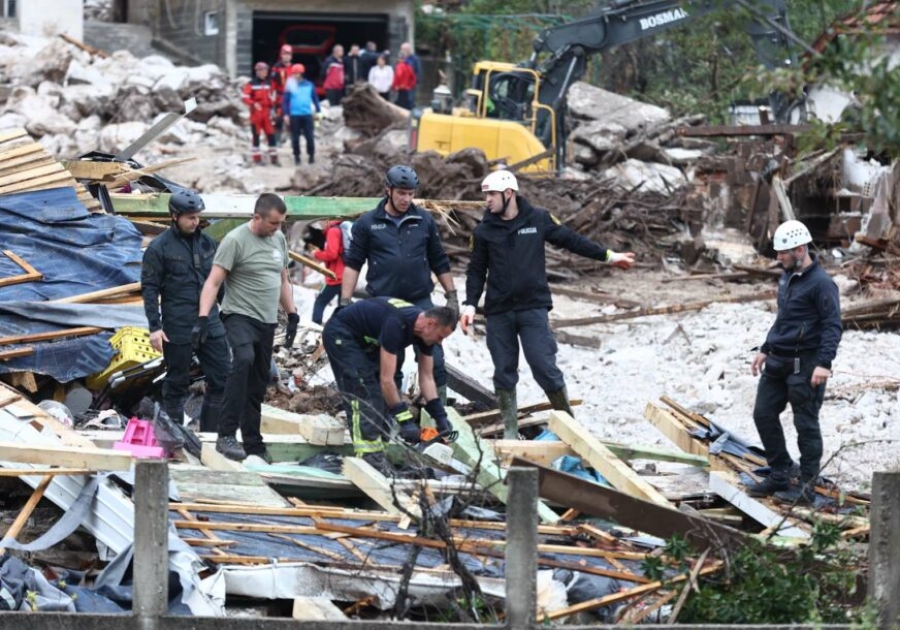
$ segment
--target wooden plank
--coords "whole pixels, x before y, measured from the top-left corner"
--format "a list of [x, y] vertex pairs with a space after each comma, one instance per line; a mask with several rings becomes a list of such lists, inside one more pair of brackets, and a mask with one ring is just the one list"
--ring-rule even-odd
[[453, 366], [449, 363], [445, 362], [445, 367], [447, 372], [448, 380], [447, 384], [449, 389], [458, 393], [473, 402], [478, 402], [489, 405], [493, 408], [498, 408], [498, 403], [495, 394], [479, 382], [462, 371]]
[[27, 144], [1, 151], [0, 152], [0, 164], [5, 164], [10, 161], [24, 157], [29, 156], [33, 159], [35, 154], [40, 155], [47, 155], [42, 145], [33, 142]]
[[33, 444], [29, 445], [7, 442], [0, 442], [0, 462], [13, 462], [46, 465], [55, 465], [73, 468], [84, 468], [93, 470], [114, 471], [129, 470], [132, 463], [132, 457], [130, 453], [111, 449], [89, 448], [73, 448], [66, 446], [57, 446]]
[[[505, 504], [508, 499], [508, 487], [503, 483], [505, 473], [498, 464], [499, 459], [489, 442], [476, 436], [472, 428], [459, 415], [454, 409], [448, 408], [448, 415], [454, 427], [460, 433], [457, 441], [452, 444], [454, 457], [477, 472], [476, 479], [479, 485]], [[559, 516], [543, 502], [538, 503], [538, 512], [542, 522], [552, 524], [558, 522]]]
[[50, 156], [46, 155], [28, 155], [12, 159], [6, 160], [0, 157], [0, 176], [6, 176], [31, 171], [37, 168], [46, 166], [56, 164], [55, 160]]
[[[25, 526], [50, 484], [55, 477], [51, 474], [45, 474], [33, 491], [27, 502], [20, 511], [16, 518], [4, 534], [5, 538], [15, 539]], [[6, 547], [0, 547], [0, 556], [6, 553]]]
[[66, 337], [73, 337], [84, 336], [99, 333], [105, 329], [94, 327], [76, 327], [74, 328], [46, 332], [0, 338], [0, 345], [5, 345], [36, 342], [44, 341]]
[[9, 350], [4, 352], [0, 352], [0, 361], [5, 361], [14, 358], [25, 356], [29, 356], [34, 353], [34, 348], [32, 347], [17, 348], [19, 349]]
[[16, 401], [21, 400], [22, 396], [19, 392], [0, 383], [0, 409]]
[[614, 455], [610, 450], [566, 413], [554, 410], [550, 412], [549, 428], [565, 442], [589, 464], [604, 476], [613, 487], [641, 499], [666, 507], [672, 507], [671, 503], [658, 491], [641, 477], [624, 462]]
[[227, 458], [216, 450], [215, 443], [204, 442], [201, 446], [201, 460], [202, 464], [213, 470], [231, 472], [247, 472], [242, 463]]
[[174, 464], [169, 465], [169, 477], [175, 485], [182, 500], [192, 502], [213, 501], [231, 504], [248, 503], [268, 509], [283, 509], [287, 504], [286, 500], [269, 486], [257, 473], [246, 470], [232, 471], [210, 470], [206, 468]]
[[9, 258], [20, 267], [22, 268], [25, 273], [3, 278], [0, 278], [0, 287], [40, 280], [43, 278], [43, 274], [34, 269], [33, 267], [11, 250], [3, 250], [3, 254]]
[[672, 412], [661, 408], [649, 402], [645, 408], [644, 417], [666, 437], [682, 450], [693, 455], [709, 458], [708, 447], [700, 440], [689, 434], [675, 418]]
[[780, 536], [800, 538], [808, 538], [809, 534], [798, 526], [796, 522], [771, 509], [761, 502], [749, 496], [741, 490], [730, 483], [726, 475], [718, 471], [711, 471], [709, 477], [710, 489], [718, 495], [757, 522], [768, 528], [772, 529]]
[[67, 169], [75, 179], [85, 179], [98, 181], [111, 180], [121, 174], [134, 170], [125, 163], [117, 162], [102, 162], [86, 160], [69, 160], [62, 162], [63, 167]]
[[114, 287], [90, 292], [49, 301], [51, 303], [88, 303], [107, 298], [141, 291], [141, 282], [136, 282]]
[[40, 473], [56, 476], [92, 475], [95, 471], [83, 468], [49, 468], [45, 469], [29, 468], [0, 468], [0, 477], [12, 477], [31, 476]]
[[399, 509], [398, 504], [402, 506], [416, 518], [421, 520], [421, 513], [417, 505], [412, 502], [409, 495], [395, 487], [381, 474], [361, 458], [351, 457], [344, 457], [342, 472], [348, 478], [361, 490], [374, 501], [391, 514], [404, 515], [403, 511]]
[[[505, 464], [510, 459], [514, 457], [520, 457], [548, 467], [557, 458], [564, 455], [578, 456], [566, 443], [559, 441], [498, 440], [493, 441], [494, 449], [501, 457]], [[665, 451], [610, 442], [602, 442], [611, 452], [619, 458], [627, 461], [640, 459], [681, 463], [706, 468], [709, 464], [708, 459], [704, 457], [671, 451]]]
[[348, 621], [343, 612], [328, 599], [324, 597], [295, 597], [293, 605], [292, 618], [297, 620], [312, 621]]
[[26, 371], [22, 372], [16, 372], [8, 373], [5, 375], [9, 380], [11, 385], [15, 387], [24, 389], [28, 392], [33, 394], [38, 391], [38, 385], [34, 373], [30, 371]]
[[338, 279], [335, 273], [316, 260], [290, 250], [289, 249], [288, 254], [290, 259], [318, 272], [331, 279]]
[[75, 183], [67, 171], [61, 169], [58, 173], [22, 182], [0, 187], [0, 193], [5, 194], [20, 192], [62, 187], [71, 186]]
[[[500, 419], [500, 413], [499, 409], [495, 409], [468, 415], [462, 418], [472, 426], [482, 425]], [[518, 413], [520, 417], [526, 415], [536, 412], [552, 410], [552, 404], [547, 401], [525, 406], [518, 407]], [[580, 399], [574, 399], [569, 401], [571, 406], [578, 406], [584, 402]]]
[[59, 173], [64, 171], [60, 164], [55, 161], [51, 164], [32, 169], [22, 173], [18, 173], [4, 177], [0, 177], [0, 187], [4, 187], [8, 185], [15, 184], [25, 181], [34, 179], [38, 179], [45, 176]]
[[30, 141], [30, 137], [24, 128], [17, 128], [12, 130], [0, 133], [0, 143], [8, 142], [14, 140], [21, 138], [28, 138]]
[[346, 431], [343, 423], [337, 419], [326, 415], [299, 414], [264, 404], [261, 410], [261, 432], [268, 433], [300, 434], [311, 444], [320, 446], [333, 445], [341, 446], [344, 444]]

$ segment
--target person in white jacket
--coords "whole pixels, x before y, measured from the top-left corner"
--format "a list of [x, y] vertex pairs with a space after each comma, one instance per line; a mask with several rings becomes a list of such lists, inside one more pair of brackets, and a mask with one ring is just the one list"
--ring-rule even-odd
[[368, 81], [385, 100], [390, 100], [390, 93], [393, 82], [394, 74], [393, 68], [388, 64], [385, 55], [379, 55], [375, 65], [369, 70]]

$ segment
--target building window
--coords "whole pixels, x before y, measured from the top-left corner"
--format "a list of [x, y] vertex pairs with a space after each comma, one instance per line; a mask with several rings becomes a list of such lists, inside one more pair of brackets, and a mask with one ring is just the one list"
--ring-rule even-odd
[[2, 8], [3, 10], [2, 17], [11, 18], [16, 18], [16, 10], [17, 0], [2, 0]]
[[208, 36], [219, 34], [219, 11], [211, 11], [204, 14], [204, 34]]

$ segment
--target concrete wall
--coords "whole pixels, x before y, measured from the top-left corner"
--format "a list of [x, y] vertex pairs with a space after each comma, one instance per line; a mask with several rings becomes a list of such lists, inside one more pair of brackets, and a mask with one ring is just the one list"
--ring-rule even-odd
[[[160, 0], [155, 7], [154, 35], [165, 43], [165, 51], [176, 54], [182, 53], [186, 62], [213, 63], [224, 66], [227, 40], [225, 23], [227, 10], [227, 6], [235, 3], [217, 0], [202, 2], [198, 0]], [[210, 13], [216, 13], [218, 18], [218, 34], [208, 33], [206, 17]]]
[[83, 40], [83, 0], [28, 0], [17, 4], [19, 31], [24, 34], [43, 36], [52, 36], [60, 34], [65, 34], [79, 41]]

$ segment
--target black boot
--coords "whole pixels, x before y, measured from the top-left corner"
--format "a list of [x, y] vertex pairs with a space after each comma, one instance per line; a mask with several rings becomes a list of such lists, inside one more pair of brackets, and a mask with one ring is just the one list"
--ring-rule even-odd
[[778, 492], [787, 491], [790, 487], [788, 470], [777, 469], [773, 469], [768, 476], [764, 478], [759, 482], [746, 485], [746, 491], [749, 496], [758, 498], [771, 496]]
[[774, 493], [773, 498], [776, 502], [782, 504], [802, 506], [814, 506], [815, 500], [815, 481], [805, 481], [801, 479], [796, 485], [792, 485], [784, 490]]
[[386, 457], [383, 451], [364, 453], [361, 458], [361, 459], [370, 465], [382, 475], [389, 478], [393, 476], [394, 470], [392, 466]]
[[241, 444], [239, 444], [234, 436], [219, 436], [216, 443], [216, 450], [227, 458], [232, 460], [239, 461], [246, 459], [247, 454]]

